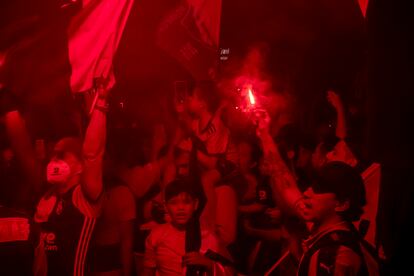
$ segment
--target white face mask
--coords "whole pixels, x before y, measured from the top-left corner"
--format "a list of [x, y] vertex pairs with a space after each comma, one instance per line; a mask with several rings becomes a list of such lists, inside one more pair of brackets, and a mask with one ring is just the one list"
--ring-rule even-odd
[[71, 172], [69, 165], [66, 162], [62, 160], [54, 160], [50, 161], [47, 167], [47, 181], [52, 184], [63, 184], [67, 182], [70, 176]]

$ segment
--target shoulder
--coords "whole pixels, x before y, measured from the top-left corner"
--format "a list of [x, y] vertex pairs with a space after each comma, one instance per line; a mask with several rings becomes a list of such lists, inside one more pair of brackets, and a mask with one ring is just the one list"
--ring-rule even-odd
[[361, 263], [361, 256], [356, 252], [352, 249], [346, 246], [339, 246], [337, 250], [336, 260], [336, 264], [338, 264], [346, 266], [355, 266], [359, 267]]
[[74, 189], [72, 195], [72, 202], [73, 204], [84, 216], [92, 218], [96, 218], [100, 213], [102, 206], [103, 201], [103, 197], [100, 197], [96, 202], [92, 202], [86, 198], [86, 197], [80, 185], [77, 185]]
[[166, 239], [173, 239], [175, 238], [172, 227], [169, 223], [165, 223], [167, 224], [160, 224], [154, 227], [151, 231], [146, 240], [147, 247], [148, 246], [154, 246]]
[[154, 227], [151, 231], [149, 235], [150, 237], [159, 239], [160, 238], [167, 235], [168, 236], [172, 229], [172, 226], [168, 223], [164, 223], [166, 224], [160, 224]]
[[353, 235], [352, 231], [336, 231], [338, 232], [333, 232], [327, 235], [326, 240], [319, 250], [318, 257], [318, 265], [319, 269], [323, 269], [327, 267], [335, 267], [335, 271], [342, 271], [347, 273], [351, 273], [351, 275], [356, 275], [360, 269], [362, 261], [360, 252], [359, 247], [359, 242], [357, 238]]

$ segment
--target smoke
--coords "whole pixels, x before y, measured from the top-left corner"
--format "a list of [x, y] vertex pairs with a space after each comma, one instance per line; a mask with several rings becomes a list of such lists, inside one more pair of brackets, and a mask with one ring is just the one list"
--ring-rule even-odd
[[[224, 99], [232, 104], [235, 109], [243, 111], [243, 104], [246, 100], [246, 93], [242, 93], [247, 87], [252, 89], [256, 103], [257, 108], [264, 109], [268, 112], [272, 119], [272, 131], [276, 134], [280, 128], [294, 120], [294, 107], [295, 99], [293, 90], [287, 80], [277, 78], [269, 73], [269, 66], [268, 62], [271, 49], [268, 43], [262, 42], [258, 42], [252, 44], [243, 58], [230, 60], [222, 69], [221, 75], [222, 77], [219, 83], [219, 88]], [[240, 115], [234, 115], [235, 120], [239, 120]]]

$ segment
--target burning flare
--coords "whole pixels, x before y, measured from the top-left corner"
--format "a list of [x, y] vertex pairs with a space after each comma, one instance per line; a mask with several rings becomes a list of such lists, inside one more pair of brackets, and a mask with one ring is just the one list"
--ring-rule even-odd
[[248, 94], [249, 100], [251, 105], [255, 105], [256, 103], [256, 101], [251, 88], [248, 88]]

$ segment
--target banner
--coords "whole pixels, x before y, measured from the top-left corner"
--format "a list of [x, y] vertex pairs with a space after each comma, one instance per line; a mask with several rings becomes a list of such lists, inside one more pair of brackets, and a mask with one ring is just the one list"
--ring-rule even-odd
[[360, 8], [361, 8], [361, 11], [364, 17], [366, 16], [366, 12], [369, 0], [358, 0]]
[[199, 1], [191, 0], [181, 1], [177, 7], [167, 14], [160, 24], [157, 33], [157, 45], [175, 59], [196, 79], [208, 79], [213, 77], [214, 68], [218, 55], [218, 50], [221, 10], [221, 0], [203, 0]]
[[133, 4], [134, 0], [83, 0], [83, 4], [82, 8], [72, 19], [68, 28], [69, 46], [69, 58], [72, 68], [72, 72], [70, 80], [71, 88], [72, 92], [82, 92], [90, 89], [93, 85], [93, 79], [101, 76], [110, 78], [109, 88], [113, 86], [115, 82], [112, 67], [112, 61], [115, 54], [127, 20]]

